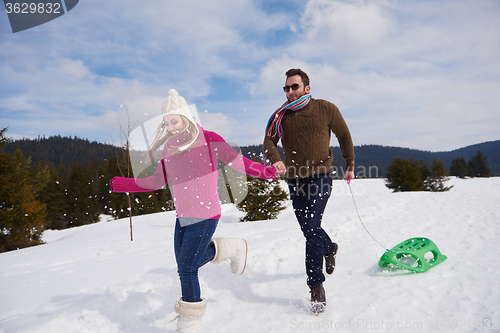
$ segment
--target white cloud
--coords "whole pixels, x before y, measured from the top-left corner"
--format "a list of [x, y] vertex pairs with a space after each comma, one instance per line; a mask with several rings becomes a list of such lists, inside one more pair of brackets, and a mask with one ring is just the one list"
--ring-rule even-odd
[[[286, 70], [293, 68], [299, 68], [306, 72], [310, 79], [311, 92], [313, 97], [322, 98], [331, 98], [337, 95], [340, 88], [345, 85], [348, 79], [342, 76], [338, 69], [333, 64], [320, 64], [312, 63], [299, 59], [293, 59], [288, 55], [284, 55], [279, 58], [271, 59], [261, 70], [257, 82], [249, 84], [251, 95], [262, 96], [262, 95], [272, 97], [280, 96], [282, 103], [286, 100], [285, 94], [282, 89], [286, 80]], [[282, 104], [276, 105], [276, 109]]]
[[282, 88], [286, 79], [285, 72], [291, 68], [303, 68], [308, 66], [307, 61], [291, 59], [288, 55], [283, 55], [282, 57], [269, 60], [261, 70], [257, 82], [249, 83], [249, 89], [251, 94], [257, 96], [261, 95], [270, 96], [275, 96], [279, 92], [283, 92]]
[[348, 2], [321, 0], [310, 0], [307, 4], [301, 20], [301, 25], [306, 37], [309, 42], [323, 43], [326, 40], [332, 40], [336, 43], [336, 47], [349, 48], [354, 48], [374, 45], [380, 42], [393, 28], [394, 23], [388, 16], [383, 7], [384, 2], [376, 2], [360, 1]]
[[75, 60], [64, 58], [59, 60], [61, 66], [64, 71], [72, 76], [77, 79], [81, 79], [85, 77], [90, 74], [90, 73], [89, 69], [85, 66], [83, 64], [82, 60]]
[[[313, 97], [327, 99], [338, 105], [351, 126], [356, 143], [392, 144], [400, 142], [413, 148], [434, 149], [451, 149], [481, 139], [498, 139], [500, 115], [497, 111], [500, 70], [500, 9], [497, 1], [485, 1], [479, 6], [468, 1], [360, 1], [290, 1], [287, 8], [252, 0], [181, 1], [153, 2], [87, 0], [63, 17], [33, 29], [35, 33], [49, 30], [53, 33], [3, 34], [0, 43], [0, 118], [13, 136], [71, 135], [108, 140], [110, 132], [116, 132], [119, 118], [122, 125], [127, 122], [125, 106], [133, 123], [159, 113], [162, 101], [170, 88], [175, 88], [190, 102], [196, 101], [198, 108], [221, 111], [206, 123], [233, 141], [244, 144], [260, 143], [267, 117], [286, 100], [282, 88], [287, 68], [302, 68], [310, 75]], [[217, 83], [232, 82], [221, 88]], [[246, 97], [241, 86], [249, 91]]]
[[201, 124], [205, 130], [213, 131], [221, 136], [226, 139], [237, 137], [236, 126], [238, 125], [238, 121], [220, 112], [212, 113], [207, 110], [202, 111], [198, 110], [198, 113], [200, 118]]

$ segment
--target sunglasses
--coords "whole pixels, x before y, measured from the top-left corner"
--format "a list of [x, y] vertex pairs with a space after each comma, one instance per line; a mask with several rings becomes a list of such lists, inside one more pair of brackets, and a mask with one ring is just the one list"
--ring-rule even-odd
[[295, 83], [291, 85], [285, 85], [283, 88], [284, 91], [287, 92], [291, 89], [290, 88], [294, 91], [298, 89], [300, 86], [299, 84]]

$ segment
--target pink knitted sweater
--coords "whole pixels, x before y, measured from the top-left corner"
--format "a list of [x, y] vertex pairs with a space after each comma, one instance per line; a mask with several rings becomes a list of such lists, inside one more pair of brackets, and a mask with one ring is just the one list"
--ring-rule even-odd
[[218, 173], [217, 168], [219, 159], [235, 170], [249, 175], [265, 179], [275, 179], [276, 167], [268, 167], [250, 160], [240, 155], [220, 136], [213, 132], [204, 130], [200, 127], [200, 135], [198, 141], [191, 147], [185, 151], [174, 154], [169, 153], [167, 149], [163, 149], [162, 157], [154, 175], [146, 178], [132, 178], [116, 177], [111, 180], [111, 187], [113, 192], [142, 192], [155, 190], [161, 188], [171, 181], [172, 185], [171, 189], [175, 203], [177, 216], [181, 219], [192, 221], [206, 219], [219, 219], [221, 215], [221, 208], [217, 188]]

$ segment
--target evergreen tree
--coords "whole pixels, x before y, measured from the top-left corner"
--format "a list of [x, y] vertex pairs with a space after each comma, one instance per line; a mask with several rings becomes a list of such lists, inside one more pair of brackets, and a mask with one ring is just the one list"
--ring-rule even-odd
[[423, 160], [415, 161], [411, 158], [407, 160], [399, 158], [395, 158], [390, 165], [386, 174], [386, 186], [395, 192], [406, 191], [428, 191], [439, 192], [448, 190], [452, 187], [445, 187], [444, 182], [448, 180], [446, 172], [443, 163], [439, 160], [435, 160], [431, 168], [431, 170]]
[[488, 166], [487, 156], [486, 158], [481, 151], [477, 151], [477, 152], [469, 161], [469, 166], [472, 172], [472, 177], [489, 177], [491, 176], [491, 172]]
[[96, 200], [93, 200], [93, 182], [91, 174], [91, 168], [89, 165], [84, 169], [80, 163], [75, 163], [70, 171], [67, 195], [67, 199], [71, 210], [69, 218], [69, 222], [70, 226], [78, 226], [93, 223], [98, 221], [99, 212], [95, 204]]
[[[67, 223], [66, 213], [70, 211], [66, 197], [66, 180], [62, 178], [57, 168], [56, 168], [52, 162], [48, 167], [49, 175], [49, 182], [43, 189], [40, 194], [40, 201], [46, 205], [46, 229], [64, 229]], [[59, 170], [64, 169], [63, 164]], [[66, 176], [65, 169], [63, 175]]]
[[448, 180], [447, 173], [442, 161], [436, 159], [431, 167], [432, 171], [428, 179], [428, 190], [434, 192], [442, 192], [450, 190], [454, 186], [446, 187], [443, 183]]
[[48, 170], [42, 169], [39, 163], [30, 167], [31, 162], [30, 158], [25, 159], [20, 150], [15, 151], [14, 154], [4, 153], [2, 148], [11, 140], [3, 136], [7, 128], [3, 128], [0, 132], [0, 248], [0, 252], [8, 251], [13, 249], [35, 245], [41, 243], [40, 237], [44, 229], [45, 215], [45, 206], [39, 201], [37, 196], [40, 191], [48, 181]]
[[85, 216], [86, 196], [87, 191], [83, 168], [80, 163], [75, 163], [71, 168], [69, 174], [68, 186], [67, 193], [67, 201], [71, 209], [70, 214], [68, 217], [70, 226], [77, 226], [84, 225]]
[[399, 158], [395, 158], [389, 166], [385, 178], [386, 186], [395, 192], [406, 191], [423, 191], [425, 188], [423, 174], [428, 174], [428, 169], [424, 161], [416, 162], [411, 158], [407, 160]]
[[462, 157], [456, 157], [458, 158], [453, 159], [451, 163], [450, 170], [450, 175], [452, 176], [456, 176], [460, 178], [464, 178], [468, 176], [471, 172], [470, 173], [469, 168], [464, 158]]
[[[278, 180], [267, 180], [247, 175], [248, 194], [242, 201], [237, 204], [237, 209], [246, 213], [239, 221], [252, 221], [276, 219], [280, 212], [285, 209], [284, 202], [288, 197], [287, 192], [283, 191]], [[255, 156], [251, 159], [258, 161]]]
[[84, 173], [87, 184], [88, 197], [87, 200], [87, 209], [86, 213], [87, 219], [87, 223], [94, 223], [99, 221], [99, 216], [103, 211], [103, 204], [98, 195], [99, 189], [99, 175], [101, 167], [100, 160], [96, 157], [92, 162], [88, 160], [85, 166]]
[[421, 160], [417, 162], [420, 172], [423, 183], [424, 191], [431, 191], [431, 181], [432, 183], [431, 176], [431, 171], [426, 163], [422, 160]]

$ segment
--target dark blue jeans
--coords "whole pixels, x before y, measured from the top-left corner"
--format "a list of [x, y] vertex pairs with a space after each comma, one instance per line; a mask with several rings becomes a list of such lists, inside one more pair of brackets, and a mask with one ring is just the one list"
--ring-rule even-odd
[[331, 193], [333, 180], [331, 174], [322, 174], [307, 178], [295, 180], [290, 179], [288, 182], [292, 204], [298, 221], [306, 241], [306, 253], [305, 262], [307, 277], [307, 284], [312, 289], [317, 287], [326, 280], [323, 271], [323, 257], [333, 254], [335, 249], [333, 243], [328, 235], [321, 226], [322, 219], [325, 208]]
[[215, 258], [215, 248], [209, 245], [218, 223], [218, 219], [209, 219], [183, 227], [181, 227], [178, 218], [175, 226], [174, 239], [174, 249], [178, 268], [178, 272], [181, 284], [182, 299], [187, 302], [197, 302], [201, 301], [201, 293], [198, 276], [198, 269]]

